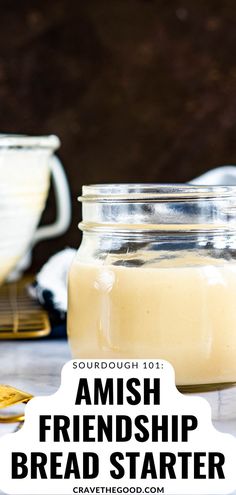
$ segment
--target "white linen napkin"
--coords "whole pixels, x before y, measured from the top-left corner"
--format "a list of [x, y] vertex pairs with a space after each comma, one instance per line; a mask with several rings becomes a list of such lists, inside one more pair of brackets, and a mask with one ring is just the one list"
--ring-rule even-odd
[[29, 292], [32, 297], [37, 300], [49, 310], [54, 309], [65, 314], [67, 310], [67, 277], [71, 263], [77, 250], [71, 248], [67, 248], [52, 256], [42, 268], [36, 277], [35, 283], [29, 287]]
[[226, 166], [218, 167], [214, 169], [213, 169], [190, 181], [190, 184], [197, 185], [232, 185], [230, 186], [236, 185], [236, 166], [230, 165]]

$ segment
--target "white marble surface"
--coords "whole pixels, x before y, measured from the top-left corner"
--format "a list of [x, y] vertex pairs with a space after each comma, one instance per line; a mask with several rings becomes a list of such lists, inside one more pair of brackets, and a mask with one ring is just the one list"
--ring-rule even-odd
[[[39, 340], [35, 341], [0, 341], [0, 361], [1, 365], [0, 372], [0, 383], [4, 384], [8, 384], [33, 395], [49, 395], [53, 393], [57, 390], [60, 383], [60, 376], [63, 365], [71, 358], [68, 343], [64, 340]], [[0, 436], [5, 433], [13, 430], [15, 425], [6, 425], [0, 424]]]
[[[0, 374], [0, 383], [12, 385], [17, 388], [28, 392], [34, 395], [49, 395], [55, 392], [60, 384], [61, 369], [66, 362], [71, 358], [68, 343], [64, 340], [39, 340], [35, 341], [0, 341], [0, 361], [1, 365]], [[14, 431], [16, 425], [8, 425], [0, 424], [0, 436], [9, 432]], [[0, 491], [0, 495], [4, 493]]]

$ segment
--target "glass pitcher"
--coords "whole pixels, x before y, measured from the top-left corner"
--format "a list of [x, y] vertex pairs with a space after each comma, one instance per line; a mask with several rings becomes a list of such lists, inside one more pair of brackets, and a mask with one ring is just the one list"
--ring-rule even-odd
[[[60, 144], [58, 137], [53, 135], [49, 136], [35, 137], [12, 135], [0, 135], [0, 284], [13, 269], [16, 269], [10, 277], [18, 275], [21, 270], [30, 264], [30, 250], [36, 242], [62, 234], [69, 226], [71, 215], [71, 204], [68, 184], [63, 167], [59, 159], [54, 155], [54, 151], [59, 148]], [[51, 175], [55, 192], [57, 211], [57, 216], [55, 224], [37, 228], [47, 199]]]

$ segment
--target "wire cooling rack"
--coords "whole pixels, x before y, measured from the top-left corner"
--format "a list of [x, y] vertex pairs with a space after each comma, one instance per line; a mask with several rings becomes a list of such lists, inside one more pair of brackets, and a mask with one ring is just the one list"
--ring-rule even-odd
[[49, 319], [47, 314], [36, 301], [30, 298], [27, 291], [27, 286], [32, 282], [33, 278], [31, 277], [24, 277], [18, 281], [7, 283], [1, 286], [0, 287], [0, 339], [29, 339], [41, 337], [48, 335], [51, 329]]

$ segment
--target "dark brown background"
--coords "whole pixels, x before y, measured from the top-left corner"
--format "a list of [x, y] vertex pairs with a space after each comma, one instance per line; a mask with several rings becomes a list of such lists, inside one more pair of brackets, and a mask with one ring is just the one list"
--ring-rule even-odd
[[[75, 200], [83, 183], [153, 181], [163, 182], [186, 181], [208, 169], [221, 164], [236, 163], [236, 4], [235, 0], [63, 0], [0, 0], [0, 131], [36, 134], [57, 133], [63, 142], [60, 153], [70, 181], [73, 204], [73, 223], [67, 234], [59, 239], [40, 244], [35, 250], [34, 267], [38, 267], [50, 254], [67, 245], [77, 246], [79, 242], [77, 224], [80, 213]], [[53, 221], [54, 213], [53, 199], [51, 196], [43, 222]]]

